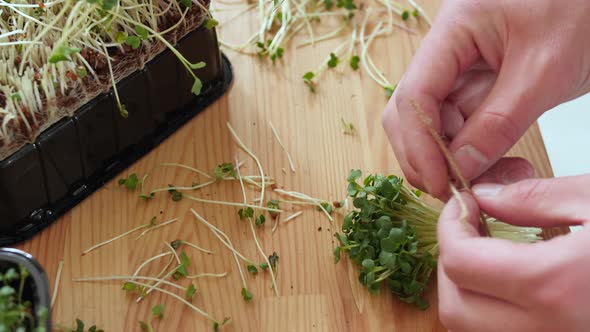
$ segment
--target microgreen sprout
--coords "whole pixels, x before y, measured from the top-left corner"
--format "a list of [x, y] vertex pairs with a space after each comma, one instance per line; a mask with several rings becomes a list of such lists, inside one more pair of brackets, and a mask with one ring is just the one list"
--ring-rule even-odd
[[142, 321], [138, 321], [141, 330], [147, 332], [154, 332], [154, 330], [151, 324], [151, 322], [147, 321], [148, 322]]
[[354, 126], [353, 123], [347, 122], [342, 118], [341, 117], [341, 122], [343, 133], [347, 135], [354, 135], [356, 131]]
[[154, 306], [151, 311], [155, 318], [162, 319], [164, 316], [164, 310], [165, 308], [163, 304], [159, 304], [155, 306]]
[[53, 309], [56, 299], [57, 299], [57, 295], [59, 291], [59, 288], [61, 280], [61, 276], [64, 264], [64, 260], [61, 260], [58, 265], [58, 268], [56, 274], [54, 286], [53, 293], [51, 300], [51, 306]]
[[148, 223], [138, 226], [121, 234], [114, 237], [110, 239], [97, 244], [89, 248], [82, 252], [82, 256], [86, 255], [92, 251], [97, 249], [108, 244], [118, 240], [122, 238], [140, 230], [148, 228], [153, 227], [156, 225], [155, 220], [152, 218]]
[[350, 62], [349, 63], [351, 68], [356, 71], [359, 67], [360, 57], [356, 55], [355, 55], [350, 58]]
[[172, 201], [177, 202], [181, 201], [183, 197], [183, 193], [173, 188], [175, 188], [176, 187], [170, 184], [169, 187], [168, 191], [172, 200]]
[[139, 180], [137, 174], [133, 173], [126, 178], [122, 178], [118, 180], [118, 184], [121, 186], [125, 186], [126, 188], [130, 190], [134, 190], [136, 189], [138, 184], [139, 184]]
[[289, 166], [292, 172], [295, 173], [295, 168], [294, 163], [290, 154], [283, 143], [278, 133], [278, 132], [273, 125], [271, 121], [268, 122], [268, 123], [275, 137], [281, 148], [282, 148], [286, 155], [289, 163]]
[[330, 53], [330, 57], [328, 61], [327, 62], [328, 67], [330, 68], [334, 68], [338, 65], [340, 61], [338, 57], [334, 53]]
[[299, 211], [295, 213], [294, 213], [283, 220], [284, 223], [288, 222], [298, 217], [303, 214], [303, 211]]

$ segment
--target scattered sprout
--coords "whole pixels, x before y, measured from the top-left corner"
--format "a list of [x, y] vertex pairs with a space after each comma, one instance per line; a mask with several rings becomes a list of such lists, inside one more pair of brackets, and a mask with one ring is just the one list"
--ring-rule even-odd
[[122, 178], [117, 181], [120, 186], [124, 185], [127, 189], [131, 190], [135, 190], [136, 189], [139, 182], [139, 180], [138, 176], [134, 173], [131, 173], [128, 178]]

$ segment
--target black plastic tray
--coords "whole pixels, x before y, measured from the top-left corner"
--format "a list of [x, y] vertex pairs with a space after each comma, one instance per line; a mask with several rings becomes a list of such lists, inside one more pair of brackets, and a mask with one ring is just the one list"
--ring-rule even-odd
[[51, 301], [50, 296], [49, 283], [45, 272], [39, 263], [29, 254], [20, 250], [9, 248], [0, 248], [0, 271], [4, 271], [9, 268], [22, 265], [30, 274], [25, 283], [23, 295], [23, 299], [31, 301], [32, 305], [32, 311], [36, 318], [36, 314], [40, 308], [46, 308], [49, 314], [45, 324], [47, 331], [51, 331]]
[[193, 79], [171, 51], [167, 50], [157, 56], [141, 70], [120, 81], [117, 86], [121, 101], [125, 104], [129, 113], [128, 120], [120, 117], [112, 91], [99, 96], [76, 111], [73, 117], [63, 119], [41, 134], [35, 142], [24, 147], [0, 163], [0, 246], [13, 244], [30, 238], [77, 204], [155, 147], [198, 113], [221, 96], [228, 89], [233, 77], [231, 63], [220, 53], [215, 30], [202, 27], [190, 33], [178, 42], [177, 48], [190, 62], [205, 61], [207, 66], [194, 72], [204, 82], [201, 93], [198, 97], [191, 93]]

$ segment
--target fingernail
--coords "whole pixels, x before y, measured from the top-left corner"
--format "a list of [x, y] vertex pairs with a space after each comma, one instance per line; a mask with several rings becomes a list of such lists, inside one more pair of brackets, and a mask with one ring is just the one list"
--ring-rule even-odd
[[485, 169], [488, 163], [488, 160], [486, 156], [474, 147], [471, 145], [463, 145], [454, 153], [454, 157], [459, 166], [463, 173], [462, 175], [469, 180], [475, 177], [480, 175]]
[[489, 197], [497, 195], [499, 192], [503, 187], [502, 185], [496, 184], [480, 184], [473, 187], [472, 190], [476, 196], [483, 197]]
[[527, 166], [525, 167], [516, 167], [508, 170], [501, 175], [501, 180], [503, 184], [511, 184], [523, 180], [528, 179], [534, 176], [534, 168]]

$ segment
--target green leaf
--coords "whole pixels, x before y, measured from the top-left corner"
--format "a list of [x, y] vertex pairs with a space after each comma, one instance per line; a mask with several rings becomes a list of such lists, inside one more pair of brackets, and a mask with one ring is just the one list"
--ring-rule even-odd
[[351, 170], [347, 178], [347, 181], [350, 182], [356, 182], [362, 175], [362, 174], [361, 170], [358, 169], [354, 170], [355, 169]]
[[362, 265], [363, 269], [367, 271], [367, 272], [371, 271], [375, 268], [375, 264], [373, 260], [369, 258], [362, 260]]
[[80, 80], [84, 79], [87, 75], [87, 71], [86, 67], [80, 65], [76, 67], [76, 75]]
[[350, 65], [353, 70], [358, 70], [359, 67], [360, 57], [355, 55], [356, 56], [352, 56], [350, 60]]
[[327, 63], [328, 67], [331, 68], [335, 68], [339, 63], [339, 59], [334, 53], [330, 53], [330, 58]]
[[141, 41], [139, 37], [135, 36], [127, 36], [125, 43], [133, 49], [138, 49], [141, 43]]
[[170, 244], [173, 249], [177, 249], [181, 247], [182, 243], [182, 241], [180, 240], [175, 240], [170, 243]]
[[191, 283], [188, 288], [187, 288], [185, 293], [185, 297], [188, 301], [192, 301], [192, 300], [194, 296], [197, 291], [196, 287]]
[[261, 214], [256, 217], [255, 222], [256, 226], [260, 227], [264, 224], [266, 219], [264, 215]]
[[244, 288], [243, 287], [241, 293], [243, 297], [246, 302], [250, 302], [253, 298], [253, 295], [248, 289]]
[[9, 286], [2, 286], [4, 287], [0, 288], [0, 298], [5, 298], [14, 295], [16, 292], [13, 287]]
[[312, 80], [315, 76], [316, 75], [312, 72], [308, 72], [303, 75], [303, 79], [308, 81]]
[[120, 185], [124, 185], [127, 189], [131, 190], [135, 190], [136, 189], [139, 182], [139, 179], [135, 173], [131, 173], [128, 178], [123, 178], [118, 180], [118, 184]]
[[336, 264], [340, 261], [341, 257], [341, 248], [342, 247], [339, 246], [335, 247], [333, 252], [334, 256], [334, 263]]
[[202, 83], [200, 79], [196, 77], [194, 79], [193, 87], [192, 85], [191, 92], [197, 96], [201, 94], [200, 93], [202, 88]]
[[115, 7], [118, 3], [119, 0], [102, 0], [102, 9], [106, 11], [108, 11]]
[[256, 275], [258, 272], [258, 268], [257, 270], [256, 266], [252, 265], [248, 265], [247, 268], [247, 269], [252, 275]]
[[232, 163], [226, 162], [219, 165], [214, 169], [214, 173], [216, 177], [216, 178], [220, 180], [228, 177], [237, 179], [237, 171], [234, 164]]
[[119, 104], [118, 106], [120, 114], [122, 118], [127, 119], [129, 116], [128, 110], [124, 104]]
[[122, 289], [128, 292], [134, 292], [137, 288], [136, 284], [135, 284], [131, 282], [124, 282]]
[[401, 15], [402, 20], [406, 21], [408, 20], [410, 16], [410, 12], [408, 10], [404, 10]]
[[412, 16], [416, 17], [414, 18], [419, 18], [420, 15], [418, 10], [416, 9], [415, 8], [412, 12]]
[[124, 32], [120, 31], [116, 33], [115, 38], [115, 42], [122, 44], [126, 42], [127, 38], [127, 34]]
[[206, 29], [210, 30], [217, 26], [218, 26], [219, 22], [213, 18], [211, 17], [207, 17], [204, 22], [203, 25]]
[[64, 61], [71, 61], [71, 60], [70, 56], [77, 53], [81, 51], [81, 49], [79, 48], [75, 48], [71, 47], [65, 42], [53, 49], [53, 51], [48, 60], [48, 62], [53, 64]]
[[270, 265], [273, 269], [276, 269], [279, 259], [279, 257], [276, 252], [272, 252], [274, 253], [268, 257]]
[[165, 308], [163, 304], [159, 304], [155, 306], [154, 306], [151, 311], [154, 316], [160, 319], [163, 318], [164, 314], [163, 314]]
[[76, 319], [76, 328], [75, 332], [84, 332], [84, 329], [85, 325], [80, 319]]
[[191, 264], [191, 262], [189, 258], [186, 253], [187, 252], [183, 252], [185, 251], [181, 252], [180, 259], [181, 264], [185, 266], [185, 267], [189, 267]]
[[250, 207], [246, 207], [248, 208], [238, 210], [238, 214], [241, 220], [247, 219], [249, 218], [253, 218], [254, 214], [254, 210]]
[[148, 31], [143, 27], [139, 25], [138, 24], [135, 28], [135, 31], [137, 35], [138, 35], [141, 40], [147, 40], [148, 38]]
[[206, 63], [202, 61], [201, 62], [191, 63], [188, 64], [191, 69], [195, 69], [195, 70], [204, 68], [206, 67]]
[[325, 8], [326, 10], [330, 10], [332, 9], [334, 4], [333, 1], [334, 0], [325, 0], [324, 2]]
[[343, 246], [347, 246], [348, 244], [348, 238], [344, 235], [339, 233], [335, 233], [335, 236], [341, 244]]
[[351, 230], [353, 227], [353, 215], [354, 214], [350, 213], [346, 215], [343, 220], [342, 230], [346, 232], [347, 231]]
[[396, 88], [396, 86], [386, 86], [385, 88], [384, 86], [385, 93], [388, 98], [392, 96]]
[[189, 8], [193, 7], [192, 6], [192, 1], [190, 0], [180, 0], [181, 4], [186, 7]]
[[324, 202], [319, 204], [321, 205], [319, 207], [318, 205], [318, 210], [321, 211], [323, 210], [324, 211], [329, 214], [331, 214], [333, 210], [332, 205], [330, 203]]

